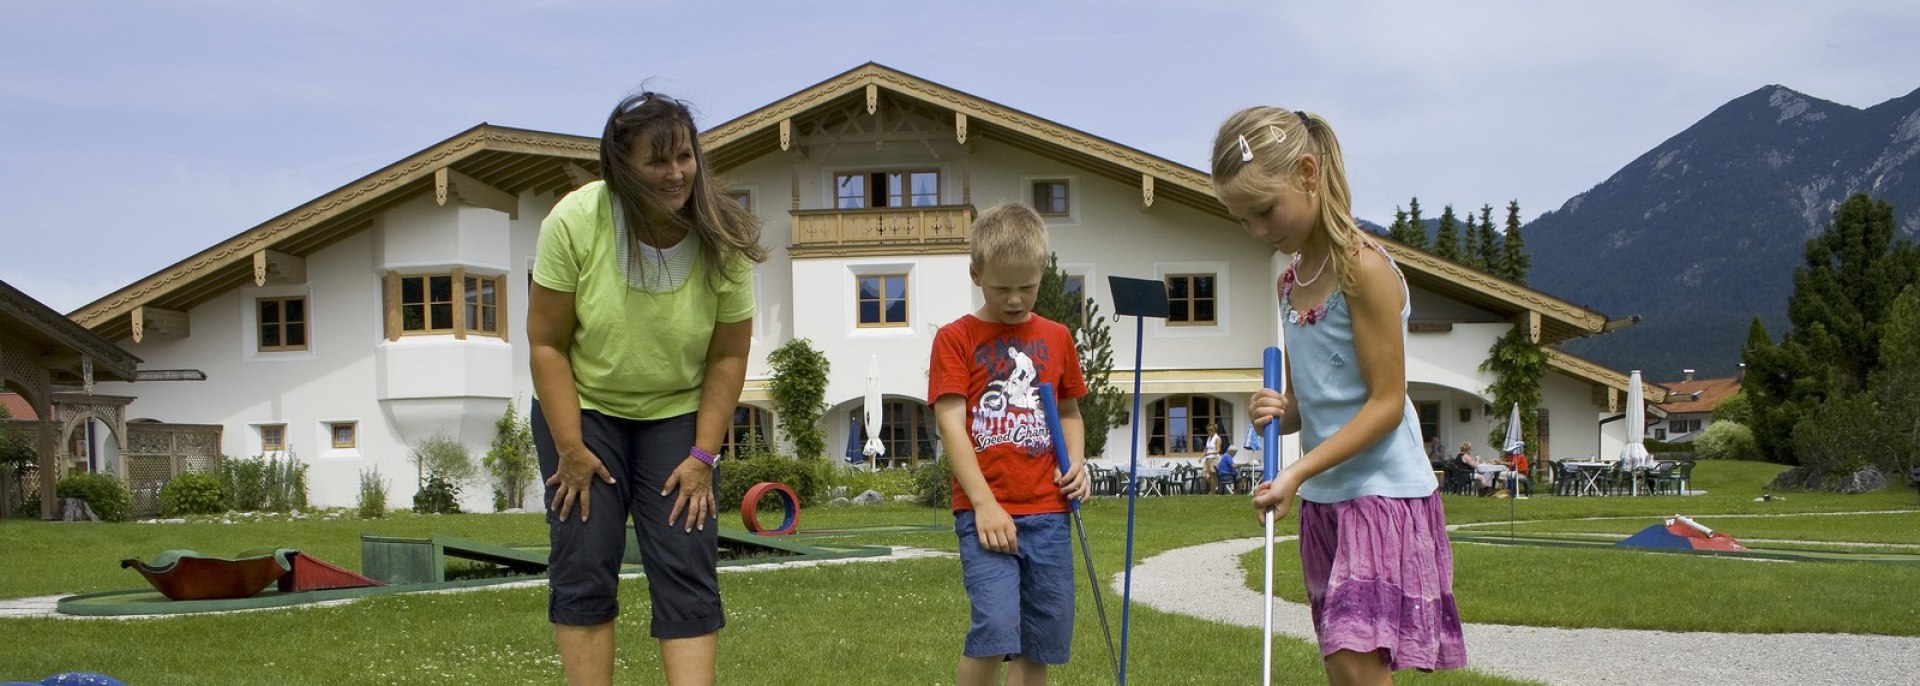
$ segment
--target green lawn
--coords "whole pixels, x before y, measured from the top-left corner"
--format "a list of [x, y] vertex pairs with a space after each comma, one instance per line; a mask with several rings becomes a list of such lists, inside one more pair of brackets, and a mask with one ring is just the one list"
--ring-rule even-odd
[[[553, 683], [557, 674], [541, 587], [374, 598], [339, 606], [132, 621], [0, 619], [0, 681], [81, 669], [103, 671], [135, 684], [317, 683], [500, 684]], [[1464, 545], [1458, 547], [1458, 596], [1468, 620], [1549, 625], [1769, 631], [1790, 616], [1797, 630], [1911, 634], [1920, 621], [1894, 589], [1920, 586], [1909, 567], [1764, 563], [1610, 551], [1546, 550]], [[720, 671], [721, 683], [948, 683], [967, 619], [957, 560], [935, 559], [726, 574], [722, 581], [729, 613]], [[0, 598], [138, 588], [140, 577], [117, 566], [118, 559], [184, 547], [221, 555], [261, 546], [293, 546], [347, 567], [359, 569], [359, 533], [415, 537], [438, 533], [504, 543], [538, 543], [546, 537], [541, 516], [528, 514], [220, 524], [70, 524], [0, 520]], [[1696, 471], [1696, 485], [1713, 493], [1690, 498], [1536, 498], [1512, 504], [1521, 520], [1544, 522], [1594, 516], [1663, 516], [1676, 510], [1705, 517], [1726, 512], [1828, 512], [1914, 508], [1910, 494], [1792, 495], [1786, 502], [1749, 503], [1775, 466], [1707, 462]], [[1257, 678], [1259, 630], [1229, 627], [1134, 607], [1129, 676], [1138, 683], [1245, 683]], [[1146, 498], [1138, 504], [1136, 559], [1188, 545], [1259, 535], [1244, 495]], [[807, 508], [800, 519], [803, 530], [886, 524], [938, 524], [942, 531], [872, 532], [827, 540], [955, 550], [949, 516], [921, 506], [891, 504], [865, 508]], [[661, 678], [645, 631], [645, 581], [624, 583], [620, 683], [658, 683]], [[1111, 683], [1092, 603], [1082, 592], [1073, 663], [1054, 672], [1056, 684]], [[1086, 506], [1086, 521], [1102, 576], [1121, 571], [1126, 501], [1104, 498]], [[1281, 640], [1279, 683], [1321, 683], [1315, 649], [1308, 641]], [[1505, 521], [1507, 500], [1447, 497], [1451, 522]], [[1474, 671], [1400, 677], [1415, 684], [1513, 684]], [[1298, 595], [1297, 558], [1285, 547], [1278, 586]], [[1563, 603], [1566, 579], [1578, 579], [1584, 600]], [[738, 528], [738, 513], [725, 513], [721, 524]], [[1107, 603], [1118, 630], [1119, 599]]]

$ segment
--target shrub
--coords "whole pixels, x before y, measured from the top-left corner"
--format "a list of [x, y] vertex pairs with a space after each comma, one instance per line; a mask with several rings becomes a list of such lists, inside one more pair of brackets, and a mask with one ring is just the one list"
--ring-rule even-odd
[[41, 515], [40, 511], [42, 503], [39, 490], [35, 488], [27, 491], [22, 501], [13, 514], [18, 518], [38, 519]]
[[357, 513], [360, 518], [367, 519], [383, 518], [387, 509], [388, 485], [376, 468], [369, 470], [360, 470], [359, 475], [359, 492], [357, 502]]
[[480, 473], [466, 445], [445, 434], [436, 434], [414, 445], [410, 457], [422, 474], [420, 490], [414, 495], [414, 511], [421, 513], [459, 514], [458, 500], [464, 486], [475, 481]]
[[192, 514], [213, 514], [225, 511], [227, 500], [221, 481], [217, 474], [204, 472], [192, 472], [177, 476], [165, 484], [160, 493], [158, 508], [160, 515], [169, 517]]
[[761, 453], [744, 459], [732, 458], [720, 462], [717, 470], [716, 505], [722, 511], [737, 511], [747, 490], [757, 483], [766, 482], [782, 483], [791, 488], [803, 504], [816, 504], [824, 490], [825, 480], [821, 477], [816, 460], [798, 460], [791, 457], [770, 453]]
[[413, 510], [420, 514], [459, 514], [461, 511], [458, 505], [458, 501], [461, 490], [459, 485], [436, 475], [430, 475], [413, 497]]
[[937, 459], [914, 470], [915, 494], [920, 496], [931, 506], [946, 508], [951, 506], [952, 498], [952, 474], [949, 460]]
[[474, 482], [480, 476], [480, 471], [466, 445], [446, 434], [440, 432], [413, 445], [410, 459], [426, 477], [436, 476], [443, 480], [462, 485]]
[[1737, 422], [1724, 420], [1713, 422], [1694, 443], [1696, 457], [1700, 459], [1759, 460], [1761, 456], [1752, 431], [1745, 425]]
[[69, 476], [58, 483], [56, 491], [59, 498], [77, 498], [85, 501], [100, 519], [111, 522], [127, 521], [132, 505], [132, 494], [112, 475], [93, 473], [77, 473]]
[[246, 459], [223, 457], [218, 476], [227, 499], [227, 509], [246, 512], [257, 511], [283, 512], [307, 509], [307, 466], [290, 453], [284, 458], [259, 455]]
[[494, 507], [496, 511], [523, 507], [528, 486], [536, 479], [537, 458], [533, 442], [530, 423], [518, 415], [515, 403], [508, 403], [505, 414], [496, 421], [496, 437], [489, 452], [483, 457], [483, 465], [494, 480]]

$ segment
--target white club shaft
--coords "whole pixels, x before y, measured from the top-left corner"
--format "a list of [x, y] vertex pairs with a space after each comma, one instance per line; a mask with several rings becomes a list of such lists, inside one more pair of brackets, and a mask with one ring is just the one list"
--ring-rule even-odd
[[1272, 653], [1274, 626], [1273, 593], [1274, 539], [1275, 518], [1274, 514], [1270, 509], [1265, 515], [1264, 618], [1262, 677], [1261, 683], [1265, 686], [1271, 686], [1272, 668]]

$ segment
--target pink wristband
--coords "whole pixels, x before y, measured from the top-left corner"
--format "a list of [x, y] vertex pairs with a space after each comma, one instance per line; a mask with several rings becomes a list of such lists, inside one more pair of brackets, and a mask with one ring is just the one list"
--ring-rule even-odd
[[689, 456], [694, 458], [710, 466], [714, 466], [717, 459], [717, 455], [705, 451], [695, 446], [690, 448]]

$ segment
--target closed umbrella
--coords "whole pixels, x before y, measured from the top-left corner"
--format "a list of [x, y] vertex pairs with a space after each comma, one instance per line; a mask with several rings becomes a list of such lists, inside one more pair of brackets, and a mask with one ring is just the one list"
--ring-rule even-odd
[[861, 453], [866, 457], [875, 460], [885, 455], [887, 449], [880, 438], [883, 404], [880, 388], [880, 367], [876, 354], [870, 358], [870, 365], [866, 383], [863, 424], [866, 435], [866, 441]]
[[1524, 453], [1525, 449], [1524, 440], [1520, 427], [1520, 411], [1516, 402], [1512, 408], [1503, 445], [1503, 453], [1509, 455], [1518, 455]]
[[[1640, 370], [1633, 370], [1630, 374], [1630, 383], [1626, 411], [1626, 424], [1627, 442], [1621, 453], [1621, 468], [1631, 470], [1644, 469], [1650, 461], [1650, 456], [1643, 444], [1645, 429], [1645, 407], [1642, 389], [1642, 379]], [[1632, 493], [1637, 496], [1639, 480], [1636, 475], [1632, 480]]]

